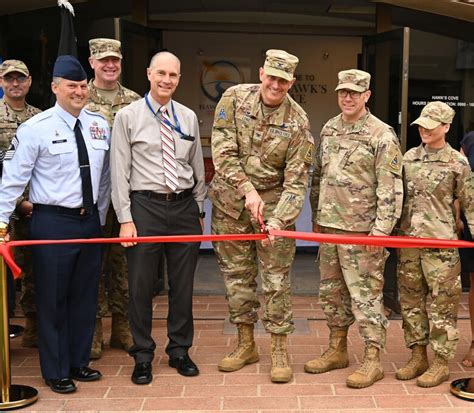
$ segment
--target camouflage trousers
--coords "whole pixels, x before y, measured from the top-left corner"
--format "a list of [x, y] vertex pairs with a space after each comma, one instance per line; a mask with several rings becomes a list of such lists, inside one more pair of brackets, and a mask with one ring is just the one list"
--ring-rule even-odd
[[[21, 308], [24, 314], [29, 314], [36, 313], [35, 283], [33, 271], [32, 252], [32, 246], [26, 247], [18, 247], [14, 248], [14, 256], [15, 260], [22, 270], [23, 271], [22, 280], [22, 287], [20, 301]], [[18, 220], [15, 220], [13, 226], [13, 238], [16, 240], [24, 240], [29, 239], [29, 227], [31, 219], [29, 218], [22, 218]]]
[[[105, 244], [102, 271], [99, 283], [99, 288], [97, 314], [97, 319], [106, 316], [108, 312], [120, 314], [128, 318], [128, 300], [129, 296], [128, 287], [128, 269], [125, 254], [125, 249], [120, 244]], [[104, 237], [118, 237], [120, 228], [115, 212], [112, 206], [108, 210], [104, 232]]]
[[[343, 244], [339, 245], [322, 243], [319, 248], [321, 281], [320, 286], [320, 302], [327, 319], [328, 326], [331, 330], [346, 329], [357, 320], [360, 334], [364, 340], [365, 344], [383, 348], [385, 344], [388, 321], [385, 316], [383, 303], [384, 265], [389, 253], [383, 248], [375, 252], [369, 252], [365, 246]], [[330, 228], [323, 228], [321, 232], [346, 235], [355, 235], [354, 233]]]
[[[222, 275], [225, 283], [231, 323], [253, 324], [257, 322], [260, 305], [256, 292], [257, 288], [256, 276], [260, 273], [264, 300], [264, 311], [262, 322], [267, 332], [278, 334], [289, 334], [295, 331], [292, 318], [291, 299], [290, 269], [295, 253], [295, 241], [279, 237], [275, 239], [273, 246], [263, 247], [260, 241], [229, 241], [213, 243]], [[212, 234], [249, 233], [260, 233], [260, 226], [250, 216], [248, 212], [244, 210], [237, 221], [214, 206], [212, 214]], [[270, 206], [266, 202], [265, 207], [266, 213], [271, 213]]]
[[[458, 249], [424, 249], [399, 249], [398, 254], [398, 281], [405, 339], [408, 348], [415, 344], [426, 345], [430, 344], [434, 352], [447, 359], [452, 359], [455, 354], [459, 338], [459, 331], [457, 327], [457, 315], [461, 292], [460, 265]], [[432, 300], [430, 308], [432, 321], [431, 334], [427, 309], [427, 299], [429, 293]]]

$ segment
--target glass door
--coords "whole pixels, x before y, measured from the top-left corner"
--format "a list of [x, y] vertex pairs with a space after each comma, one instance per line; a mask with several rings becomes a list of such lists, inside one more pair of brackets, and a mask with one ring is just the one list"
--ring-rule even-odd
[[115, 32], [122, 44], [122, 52], [125, 57], [122, 64], [122, 82], [129, 88], [143, 96], [149, 89], [149, 82], [146, 74], [146, 70], [153, 55], [162, 49], [162, 35], [161, 30], [141, 25], [123, 19], [115, 18]]
[[368, 106], [373, 114], [394, 128], [400, 140], [403, 152], [406, 152], [407, 134], [408, 77], [410, 29], [407, 27], [363, 38], [362, 69], [372, 74], [371, 85], [372, 95], [369, 101]]
[[[361, 68], [371, 74], [371, 88], [372, 94], [368, 104], [369, 108], [373, 114], [383, 121], [392, 126], [400, 140], [403, 154], [407, 147], [407, 121], [409, 51], [410, 31], [408, 27], [365, 37], [363, 41], [363, 48]], [[396, 269], [397, 257], [395, 249], [389, 249], [390, 255], [386, 263], [384, 276], [385, 280], [384, 291], [384, 305], [397, 313], [400, 313], [400, 306], [398, 298], [398, 289], [396, 277]]]

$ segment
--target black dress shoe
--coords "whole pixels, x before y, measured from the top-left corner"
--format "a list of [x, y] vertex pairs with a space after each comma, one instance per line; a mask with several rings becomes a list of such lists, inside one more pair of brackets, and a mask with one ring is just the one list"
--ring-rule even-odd
[[83, 367], [79, 368], [71, 368], [70, 370], [70, 374], [72, 378], [79, 381], [83, 381], [85, 382], [99, 380], [102, 376], [102, 374], [97, 370], [92, 369], [88, 367]]
[[59, 393], [70, 393], [76, 391], [76, 387], [74, 382], [69, 378], [62, 378], [60, 379], [46, 379], [45, 382], [51, 389], [53, 391]]
[[151, 362], [138, 362], [140, 363], [136, 363], [131, 378], [133, 383], [138, 384], [147, 384], [151, 382], [153, 378], [152, 371], [152, 367]]
[[183, 356], [175, 357], [169, 359], [169, 366], [177, 369], [178, 373], [184, 376], [196, 376], [199, 374], [199, 370], [195, 363], [191, 359], [187, 354]]

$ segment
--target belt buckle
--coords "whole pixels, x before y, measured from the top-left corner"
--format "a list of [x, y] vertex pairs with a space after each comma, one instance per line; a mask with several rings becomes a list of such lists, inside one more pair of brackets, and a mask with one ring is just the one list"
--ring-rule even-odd
[[172, 201], [173, 199], [174, 193], [166, 193], [166, 201]]
[[84, 208], [80, 208], [79, 215], [82, 216], [86, 215], [87, 213], [86, 209]]

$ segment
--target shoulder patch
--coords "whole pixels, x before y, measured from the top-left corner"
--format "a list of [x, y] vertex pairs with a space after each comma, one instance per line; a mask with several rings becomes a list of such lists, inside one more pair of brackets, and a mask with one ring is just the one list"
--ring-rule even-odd
[[304, 158], [304, 162], [308, 164], [312, 164], [314, 159], [314, 156], [313, 151], [314, 145], [310, 144], [312, 145], [309, 145], [305, 155]]
[[18, 146], [19, 142], [17, 136], [15, 135], [11, 142], [10, 146], [8, 150], [4, 152], [0, 150], [0, 163], [3, 163], [3, 161], [7, 161], [12, 159]]
[[390, 166], [394, 171], [398, 172], [400, 168], [400, 160], [397, 152], [393, 157], [391, 161], [390, 162]]
[[224, 108], [221, 108], [221, 109], [218, 114], [218, 119], [227, 120], [227, 116]]

